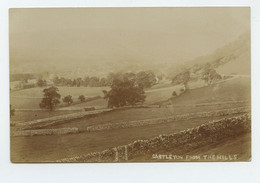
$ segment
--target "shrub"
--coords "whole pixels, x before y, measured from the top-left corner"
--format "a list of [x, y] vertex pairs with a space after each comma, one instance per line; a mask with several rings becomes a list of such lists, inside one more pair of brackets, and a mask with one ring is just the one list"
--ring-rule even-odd
[[80, 102], [84, 102], [85, 100], [85, 96], [84, 95], [80, 95], [78, 98]]

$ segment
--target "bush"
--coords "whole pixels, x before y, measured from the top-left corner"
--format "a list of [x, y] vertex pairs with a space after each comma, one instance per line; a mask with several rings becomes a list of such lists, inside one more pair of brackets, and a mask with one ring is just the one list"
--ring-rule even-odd
[[80, 95], [78, 98], [80, 102], [84, 102], [85, 100], [85, 96], [84, 95]]
[[72, 102], [73, 103], [72, 97], [73, 96], [70, 95], [66, 96], [62, 99], [65, 104], [66, 102], [69, 106]]

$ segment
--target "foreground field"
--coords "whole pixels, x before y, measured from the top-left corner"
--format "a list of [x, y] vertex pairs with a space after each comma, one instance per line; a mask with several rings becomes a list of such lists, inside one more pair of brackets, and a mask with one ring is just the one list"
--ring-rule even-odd
[[[158, 152], [155, 154], [148, 154], [131, 159], [131, 162], [137, 162], [144, 161], [157, 162], [188, 161], [232, 161], [235, 157], [239, 161], [251, 161], [251, 133], [243, 133], [243, 134], [233, 137], [226, 138], [220, 141], [212, 143], [208, 145], [183, 153], [176, 154], [173, 150], [173, 154], [170, 150], [167, 152]], [[169, 155], [171, 155], [172, 159], [169, 159]], [[161, 156], [165, 154], [167, 156]]]
[[[17, 137], [11, 136], [11, 158], [13, 162], [21, 162], [25, 161], [30, 162], [52, 162], [60, 159], [88, 153], [101, 151], [105, 149], [127, 144], [138, 139], [147, 139], [163, 134], [167, 134], [191, 128], [209, 121], [222, 118], [225, 116], [216, 116], [214, 117], [199, 117], [189, 120], [191, 119], [175, 121], [163, 124], [156, 124], [129, 128], [115, 129], [100, 131], [88, 132], [84, 131], [74, 134], [52, 135], [30, 136], [19, 136]], [[123, 119], [127, 121], [141, 119], [155, 118], [159, 116], [166, 117], [174, 114], [174, 115], [187, 113], [187, 110], [191, 112], [206, 111], [216, 111], [216, 109], [230, 108], [229, 104], [221, 106], [208, 106], [179, 108], [157, 108], [153, 109], [149, 108], [127, 109], [117, 111], [113, 111], [95, 116], [73, 121], [73, 120], [67, 123], [47, 127], [53, 129], [59, 129], [65, 126], [71, 128], [76, 127], [80, 130], [90, 125], [97, 124], [103, 124], [119, 122]], [[232, 106], [234, 107], [238, 107], [242, 105], [238, 103], [238, 106]], [[232, 117], [232, 115], [228, 115], [225, 117]]]

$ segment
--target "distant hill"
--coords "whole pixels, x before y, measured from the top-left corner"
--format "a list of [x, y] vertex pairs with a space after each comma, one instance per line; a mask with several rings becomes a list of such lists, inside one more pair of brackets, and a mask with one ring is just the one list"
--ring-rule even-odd
[[233, 59], [229, 62], [216, 68], [216, 71], [221, 74], [228, 75], [232, 74], [245, 75], [250, 75], [251, 71], [251, 64], [250, 59], [251, 55], [250, 54], [250, 50], [245, 50], [247, 51], [243, 51], [234, 59]]
[[202, 65], [208, 63], [216, 64], [215, 67], [226, 64], [230, 62], [234, 62], [238, 61], [240, 63], [247, 64], [245, 65], [250, 65], [250, 33], [246, 32], [238, 37], [236, 40], [222, 47], [217, 49], [217, 50], [210, 54], [199, 57], [196, 58], [186, 63], [186, 66], [192, 67], [194, 65]]
[[205, 65], [210, 65], [210, 67], [216, 69], [217, 72], [222, 75], [238, 74], [239, 75], [250, 75], [251, 70], [250, 63], [251, 65], [250, 44], [250, 33], [246, 32], [238, 37], [236, 40], [224, 46], [217, 49], [212, 53], [198, 57], [192, 60], [183, 63], [177, 66], [175, 65], [169, 66], [167, 73], [169, 79], [173, 78], [180, 73], [188, 69], [189, 69], [191, 73], [197, 74], [201, 72]]

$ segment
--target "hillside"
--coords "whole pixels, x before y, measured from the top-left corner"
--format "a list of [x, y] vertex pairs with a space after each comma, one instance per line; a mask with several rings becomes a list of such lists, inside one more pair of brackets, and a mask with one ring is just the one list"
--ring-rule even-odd
[[225, 65], [230, 62], [234, 62], [238, 61], [238, 67], [242, 65], [239, 64], [245, 64], [250, 65], [250, 34], [247, 32], [238, 37], [235, 41], [231, 42], [228, 44], [215, 50], [214, 52], [207, 55], [203, 55], [185, 63], [186, 66], [191, 67], [195, 65], [202, 65], [208, 63], [213, 63], [215, 68], [222, 66], [220, 65]]
[[235, 59], [234, 59], [227, 63], [218, 67], [216, 70], [218, 73], [226, 75], [235, 74], [246, 75], [250, 75], [251, 68], [250, 63], [250, 51], [248, 50], [243, 52]]
[[199, 88], [187, 90], [186, 92], [179, 96], [173, 99], [171, 102], [174, 105], [187, 105], [191, 104], [210, 103], [217, 103], [233, 101], [237, 101], [250, 100], [251, 94], [250, 84], [251, 80], [250, 78], [242, 77], [238, 77], [233, 79], [226, 81], [214, 84], [213, 85]]

